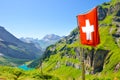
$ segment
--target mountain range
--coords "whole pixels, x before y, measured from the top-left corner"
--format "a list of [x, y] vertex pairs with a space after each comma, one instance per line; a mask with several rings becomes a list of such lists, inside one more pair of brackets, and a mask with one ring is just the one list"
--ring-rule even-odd
[[34, 44], [30, 43], [26, 43], [20, 40], [7, 31], [5, 28], [0, 26], [0, 62], [2, 66], [2, 64], [5, 65], [12, 65], [10, 66], [16, 65], [20, 63], [21, 64], [25, 62], [26, 61], [32, 60], [41, 57], [39, 56], [43, 53], [41, 49], [35, 46]]
[[29, 38], [23, 38], [23, 37], [19, 39], [22, 41], [28, 43], [32, 43], [36, 45], [36, 47], [40, 48], [44, 51], [48, 46], [54, 44], [62, 38], [64, 38], [57, 35], [53, 34], [49, 34], [45, 36], [41, 39], [37, 39]]

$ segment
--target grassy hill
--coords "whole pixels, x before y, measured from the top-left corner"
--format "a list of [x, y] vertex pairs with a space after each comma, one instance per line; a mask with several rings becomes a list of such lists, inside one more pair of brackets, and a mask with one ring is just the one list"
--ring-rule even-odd
[[77, 28], [72, 31], [69, 36], [65, 37], [55, 44], [48, 47], [45, 52], [42, 64], [44, 73], [48, 73], [58, 77], [62, 80], [71, 80], [75, 79], [76, 80], [80, 80], [81, 78], [81, 68], [80, 59], [81, 47], [84, 47], [85, 56], [86, 76], [88, 80], [98, 79], [103, 80], [107, 79], [108, 80], [120, 79], [119, 74], [120, 76], [120, 70], [119, 72], [120, 66], [120, 54], [119, 56], [120, 50], [120, 0], [112, 0], [112, 1], [108, 3], [104, 3], [104, 4], [99, 6], [98, 8], [99, 18], [99, 30], [100, 34], [101, 42], [96, 48], [92, 47], [79, 45], [79, 41], [78, 37], [79, 37]]
[[7, 66], [18, 66], [23, 64], [28, 61], [30, 60], [28, 59], [19, 59], [6, 56], [1, 56], [0, 59], [0, 65]]
[[45, 74], [41, 74], [41, 71], [39, 69], [26, 71], [16, 68], [10, 67], [3, 66], [5, 67], [1, 66], [0, 67], [0, 80], [59, 80], [59, 78], [55, 77], [54, 77], [51, 75]]

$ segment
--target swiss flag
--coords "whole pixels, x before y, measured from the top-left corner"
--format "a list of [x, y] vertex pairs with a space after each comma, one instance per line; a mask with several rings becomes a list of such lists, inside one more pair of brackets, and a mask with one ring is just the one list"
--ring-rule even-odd
[[98, 29], [98, 20], [97, 11], [97, 7], [95, 8], [89, 12], [85, 14], [78, 15], [77, 17], [78, 23], [80, 34], [80, 38], [81, 44], [85, 45], [94, 46], [98, 45], [100, 43], [100, 39]]

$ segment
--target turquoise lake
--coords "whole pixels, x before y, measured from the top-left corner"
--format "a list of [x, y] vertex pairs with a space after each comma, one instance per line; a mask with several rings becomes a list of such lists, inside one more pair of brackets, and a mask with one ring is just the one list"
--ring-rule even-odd
[[22, 65], [17, 67], [24, 70], [31, 70], [35, 68], [32, 68], [26, 67], [28, 66], [25, 64]]

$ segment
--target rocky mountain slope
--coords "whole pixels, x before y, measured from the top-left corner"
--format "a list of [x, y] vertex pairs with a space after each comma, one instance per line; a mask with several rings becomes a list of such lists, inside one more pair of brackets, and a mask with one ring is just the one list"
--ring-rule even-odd
[[0, 62], [2, 66], [2, 64], [5, 65], [12, 65], [17, 64], [17, 60], [19, 65], [19, 63], [22, 63], [26, 61], [35, 59], [39, 57], [40, 57], [40, 56], [43, 52], [39, 49], [37, 47], [36, 48], [34, 44], [28, 43], [23, 42], [18, 39], [6, 30], [5, 28], [1, 27], [0, 28], [0, 55], [1, 53], [0, 58]]
[[[74, 80], [80, 80], [81, 76], [81, 66], [80, 61], [81, 57], [80, 52], [81, 54], [81, 49], [84, 48], [84, 55], [85, 61], [84, 59], [85, 64], [86, 68], [85, 66], [86, 74], [87, 78], [92, 80], [95, 79], [95, 80], [98, 79], [104, 80], [108, 79], [112, 80], [116, 79], [118, 80], [120, 79], [119, 75], [120, 75], [120, 54], [119, 56], [120, 52], [120, 0], [111, 0], [110, 2], [102, 4], [103, 5], [98, 6], [99, 20], [99, 28], [101, 43], [95, 48], [96, 47], [83, 46], [80, 44], [79, 43], [79, 39], [78, 30], [77, 28], [72, 31], [68, 36], [62, 39], [55, 44], [48, 47], [47, 48], [43, 56], [40, 61], [39, 61], [41, 65], [38, 66], [41, 66], [42, 64], [42, 68], [45, 73], [48, 73], [54, 75], [58, 77], [62, 80], [69, 80], [67, 79]], [[91, 75], [94, 74], [96, 75]], [[34, 65], [33, 63], [32, 65]], [[35, 65], [37, 65], [36, 63]], [[36, 62], [37, 64], [37, 61]], [[97, 73], [99, 74], [96, 74]]]
[[53, 34], [49, 34], [45, 36], [44, 36], [42, 40], [47, 41], [56, 40], [56, 41], [60, 39], [61, 37], [57, 35]]
[[24, 42], [29, 43], [33, 43], [37, 46], [36, 47], [40, 48], [44, 51], [46, 48], [47, 47], [52, 44], [54, 44], [62, 38], [64, 38], [54, 34], [50, 34], [43, 37], [43, 38], [39, 40], [40, 39], [27, 38], [21, 38], [19, 39], [23, 41]]

